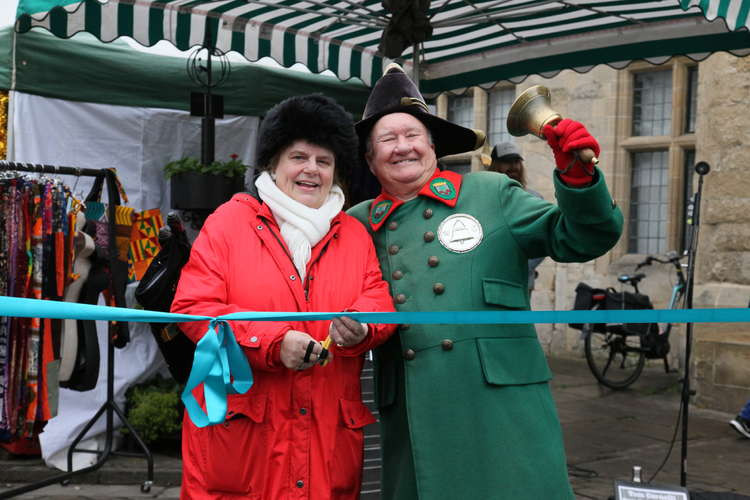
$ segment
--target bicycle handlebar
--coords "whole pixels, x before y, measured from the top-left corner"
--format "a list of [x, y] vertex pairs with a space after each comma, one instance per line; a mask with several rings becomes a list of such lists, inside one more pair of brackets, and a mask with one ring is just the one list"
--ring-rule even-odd
[[659, 258], [661, 257], [651, 255], [647, 256], [645, 260], [637, 265], [635, 269], [636, 271], [641, 268], [652, 264], [652, 262], [656, 262], [664, 264], [672, 264], [679, 268], [680, 266], [680, 260], [685, 256], [681, 256], [675, 251], [671, 251], [666, 254], [665, 259]]

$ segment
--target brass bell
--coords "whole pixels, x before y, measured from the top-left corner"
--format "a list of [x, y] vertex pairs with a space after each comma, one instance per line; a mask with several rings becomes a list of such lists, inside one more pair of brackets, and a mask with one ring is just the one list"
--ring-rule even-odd
[[[515, 99], [509, 111], [507, 122], [507, 129], [510, 134], [517, 137], [523, 136], [530, 133], [545, 140], [542, 130], [546, 124], [554, 125], [562, 120], [562, 116], [551, 108], [551, 98], [549, 89], [541, 85], [535, 85], [526, 90]], [[592, 149], [586, 148], [575, 152], [580, 160], [586, 163], [592, 162], [597, 165], [598, 161]]]

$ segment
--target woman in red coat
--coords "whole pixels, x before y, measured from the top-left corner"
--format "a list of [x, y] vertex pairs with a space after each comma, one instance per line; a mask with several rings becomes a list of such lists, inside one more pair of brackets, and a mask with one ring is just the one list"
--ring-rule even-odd
[[[183, 269], [171, 312], [213, 316], [242, 311], [394, 311], [369, 234], [359, 222], [341, 211], [345, 199], [339, 182], [356, 163], [357, 141], [351, 116], [331, 99], [316, 95], [288, 98], [268, 112], [259, 132], [257, 159], [264, 170], [255, 183], [259, 195], [237, 194], [209, 217], [194, 244], [189, 262]], [[235, 321], [231, 326], [253, 369], [254, 385], [246, 394], [229, 395], [226, 423], [198, 429], [186, 414], [183, 425], [183, 456], [182, 499], [242, 499], [265, 500], [298, 499], [355, 499], [359, 497], [363, 458], [363, 427], [375, 419], [361, 401], [360, 376], [364, 353], [382, 343], [393, 332], [393, 325], [361, 324], [346, 317], [330, 321], [255, 322]], [[206, 330], [206, 323], [185, 323], [180, 327], [196, 343]], [[322, 341], [330, 334], [333, 342], [327, 365], [318, 364]], [[201, 404], [203, 391], [194, 391]]]

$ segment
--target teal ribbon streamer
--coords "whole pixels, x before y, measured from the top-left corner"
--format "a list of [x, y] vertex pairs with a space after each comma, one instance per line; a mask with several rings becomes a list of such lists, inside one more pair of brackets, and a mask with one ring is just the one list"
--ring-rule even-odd
[[[215, 319], [210, 322], [208, 330], [197, 344], [192, 369], [181, 397], [191, 421], [199, 428], [224, 422], [227, 410], [227, 394], [245, 394], [253, 385], [253, 376], [247, 359], [237, 343], [234, 335], [227, 321]], [[206, 412], [201, 407], [191, 391], [203, 384]]]
[[[239, 312], [215, 317], [168, 313], [124, 308], [11, 297], [0, 297], [0, 316], [140, 322], [176, 322], [209, 321], [209, 328], [197, 345], [189, 380], [182, 395], [189, 416], [196, 426], [201, 427], [224, 422], [227, 406], [227, 394], [245, 394], [253, 384], [252, 372], [246, 357], [237, 343], [228, 321], [310, 321], [329, 320], [336, 317], [347, 316], [364, 323], [407, 324], [501, 324], [598, 323], [719, 323], [750, 322], [750, 308], [628, 310], [520, 311], [445, 311], [411, 312]], [[203, 383], [206, 410], [205, 413], [191, 392]]]

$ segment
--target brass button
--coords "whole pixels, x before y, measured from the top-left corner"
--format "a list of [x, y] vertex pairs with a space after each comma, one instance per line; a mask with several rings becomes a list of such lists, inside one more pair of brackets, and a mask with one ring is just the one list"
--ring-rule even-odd
[[404, 274], [401, 270], [394, 270], [392, 274], [392, 278], [395, 280], [399, 280], [403, 278]]
[[435, 233], [431, 231], [428, 231], [424, 233], [423, 237], [425, 242], [432, 242], [435, 238]]
[[404, 351], [404, 358], [407, 360], [411, 360], [415, 359], [416, 354], [414, 350], [410, 349], [408, 349]]
[[389, 254], [394, 255], [396, 255], [399, 251], [399, 246], [394, 244], [395, 245], [390, 245], [388, 249]]
[[447, 351], [452, 350], [453, 346], [453, 341], [449, 339], [445, 339], [441, 342], [441, 346], [443, 350]]
[[445, 285], [441, 283], [435, 283], [433, 286], [433, 292], [437, 295], [444, 293], [445, 289]]
[[431, 267], [436, 267], [439, 263], [439, 258], [436, 256], [430, 256], [428, 259], [428, 265]]
[[424, 210], [423, 215], [424, 218], [427, 219], [431, 218], [433, 215], [433, 210], [429, 208], [428, 208]]
[[395, 298], [395, 302], [399, 304], [402, 304], [406, 302], [406, 295], [404, 294], [397, 294]]
[[400, 326], [400, 330], [403, 331], [409, 330], [411, 326], [410, 324], [403, 324], [401, 325]]
[[388, 229], [390, 230], [394, 230], [398, 228], [398, 222], [394, 221], [391, 221], [388, 225]]

